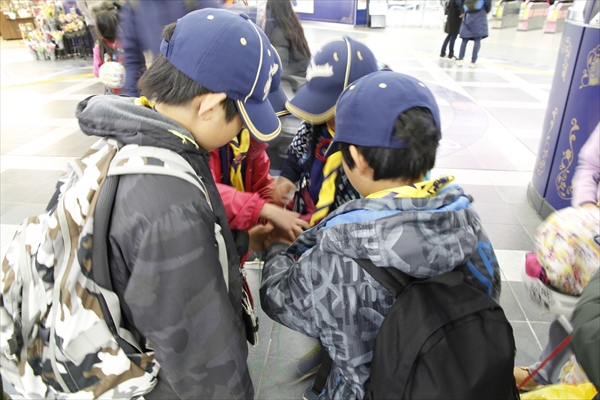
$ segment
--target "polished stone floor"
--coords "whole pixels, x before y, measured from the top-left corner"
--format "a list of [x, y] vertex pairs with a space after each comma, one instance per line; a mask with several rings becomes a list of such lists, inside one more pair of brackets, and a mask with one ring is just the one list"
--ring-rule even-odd
[[[535, 229], [541, 221], [528, 203], [526, 189], [533, 171], [561, 38], [561, 34], [545, 34], [540, 31], [517, 32], [515, 28], [491, 30], [489, 39], [483, 39], [477, 68], [459, 67], [452, 61], [438, 57], [441, 44], [445, 36], [441, 29], [391, 27], [384, 29], [353, 28], [334, 24], [304, 23], [306, 35], [313, 50], [332, 36], [348, 35], [368, 45], [378, 58], [393, 69], [419, 78], [434, 91], [442, 112], [443, 141], [434, 173], [451, 173], [475, 199], [474, 205], [482, 219], [499, 259], [504, 281], [501, 302], [514, 330], [517, 346], [516, 365], [525, 365], [535, 361], [547, 339], [547, 330], [551, 317], [530, 301], [520, 278], [525, 252], [533, 250]], [[94, 140], [81, 133], [74, 115], [76, 103], [88, 96], [103, 94], [103, 87], [91, 74], [91, 60], [34, 61], [19, 41], [2, 41], [0, 49], [0, 133], [1, 245], [4, 250], [18, 224], [27, 216], [42, 212], [67, 161], [82, 154]], [[250, 351], [249, 363], [258, 399], [299, 399], [309, 381], [298, 382], [295, 368], [298, 360], [315, 341], [272, 322], [258, 310], [260, 318], [260, 344]], [[257, 294], [261, 264], [254, 264], [248, 269], [253, 290]], [[471, 53], [471, 43], [467, 50], [467, 59]]]

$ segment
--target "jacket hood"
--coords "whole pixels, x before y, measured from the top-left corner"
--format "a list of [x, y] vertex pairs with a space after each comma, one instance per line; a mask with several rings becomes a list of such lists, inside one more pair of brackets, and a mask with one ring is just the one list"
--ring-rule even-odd
[[376, 265], [382, 267], [394, 267], [409, 275], [419, 278], [428, 278], [450, 271], [470, 258], [477, 249], [478, 239], [477, 235], [478, 225], [475, 212], [470, 206], [472, 198], [464, 193], [461, 187], [453, 185], [442, 190], [436, 197], [424, 198], [397, 198], [359, 199], [345, 204], [337, 209], [314, 228], [304, 233], [290, 249], [300, 252], [314, 246], [320, 251], [354, 259], [369, 259]]
[[139, 99], [131, 97], [117, 96], [92, 96], [79, 103], [76, 112], [80, 127], [86, 135], [112, 138], [126, 144], [134, 144], [152, 146], [170, 149], [178, 153], [189, 152], [207, 156], [207, 152], [198, 145], [189, 131], [171, 119], [140, 103]]

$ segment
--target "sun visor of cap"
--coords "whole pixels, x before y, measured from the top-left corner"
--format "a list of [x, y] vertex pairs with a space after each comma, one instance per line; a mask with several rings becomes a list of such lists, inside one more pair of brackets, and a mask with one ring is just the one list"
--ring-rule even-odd
[[310, 89], [306, 83], [299, 88], [292, 100], [286, 102], [286, 107], [290, 112], [303, 120], [313, 124], [321, 124], [334, 117], [335, 113], [335, 106], [339, 93], [318, 93]]
[[247, 102], [246, 104], [237, 99], [236, 105], [241, 116], [246, 126], [252, 135], [258, 140], [262, 142], [267, 142], [277, 138], [281, 131], [281, 123], [269, 101], [266, 101], [258, 103]]

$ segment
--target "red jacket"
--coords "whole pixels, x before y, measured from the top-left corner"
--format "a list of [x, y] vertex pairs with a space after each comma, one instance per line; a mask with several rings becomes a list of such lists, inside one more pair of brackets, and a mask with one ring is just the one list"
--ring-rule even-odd
[[[258, 224], [260, 211], [265, 203], [270, 201], [275, 183], [274, 178], [269, 175], [270, 161], [265, 151], [267, 144], [259, 142], [251, 137], [250, 147], [245, 160], [246, 167], [244, 181], [246, 192], [240, 192], [233, 187], [223, 183], [222, 165], [219, 148], [214, 150], [210, 153], [210, 168], [225, 207], [228, 221], [232, 230], [247, 230]], [[227, 168], [232, 164], [228, 159]], [[227, 152], [229, 158], [231, 153]]]

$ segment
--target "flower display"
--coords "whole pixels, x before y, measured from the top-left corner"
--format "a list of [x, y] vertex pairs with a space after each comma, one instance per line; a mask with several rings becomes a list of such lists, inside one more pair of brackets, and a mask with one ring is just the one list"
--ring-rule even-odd
[[[80, 15], [72, 13], [64, 15], [64, 19], [65, 23], [62, 26], [62, 31], [66, 34], [70, 36], [79, 36], [76, 34], [81, 34], [85, 32], [85, 23]], [[59, 22], [61, 19], [59, 16]]]
[[56, 31], [52, 31], [51, 34], [52, 38], [56, 41], [60, 41], [63, 40], [64, 35], [63, 31], [55, 30]]
[[54, 19], [55, 17], [55, 8], [53, 4], [47, 4], [42, 7], [42, 11], [41, 12], [44, 18], [49, 19]]

